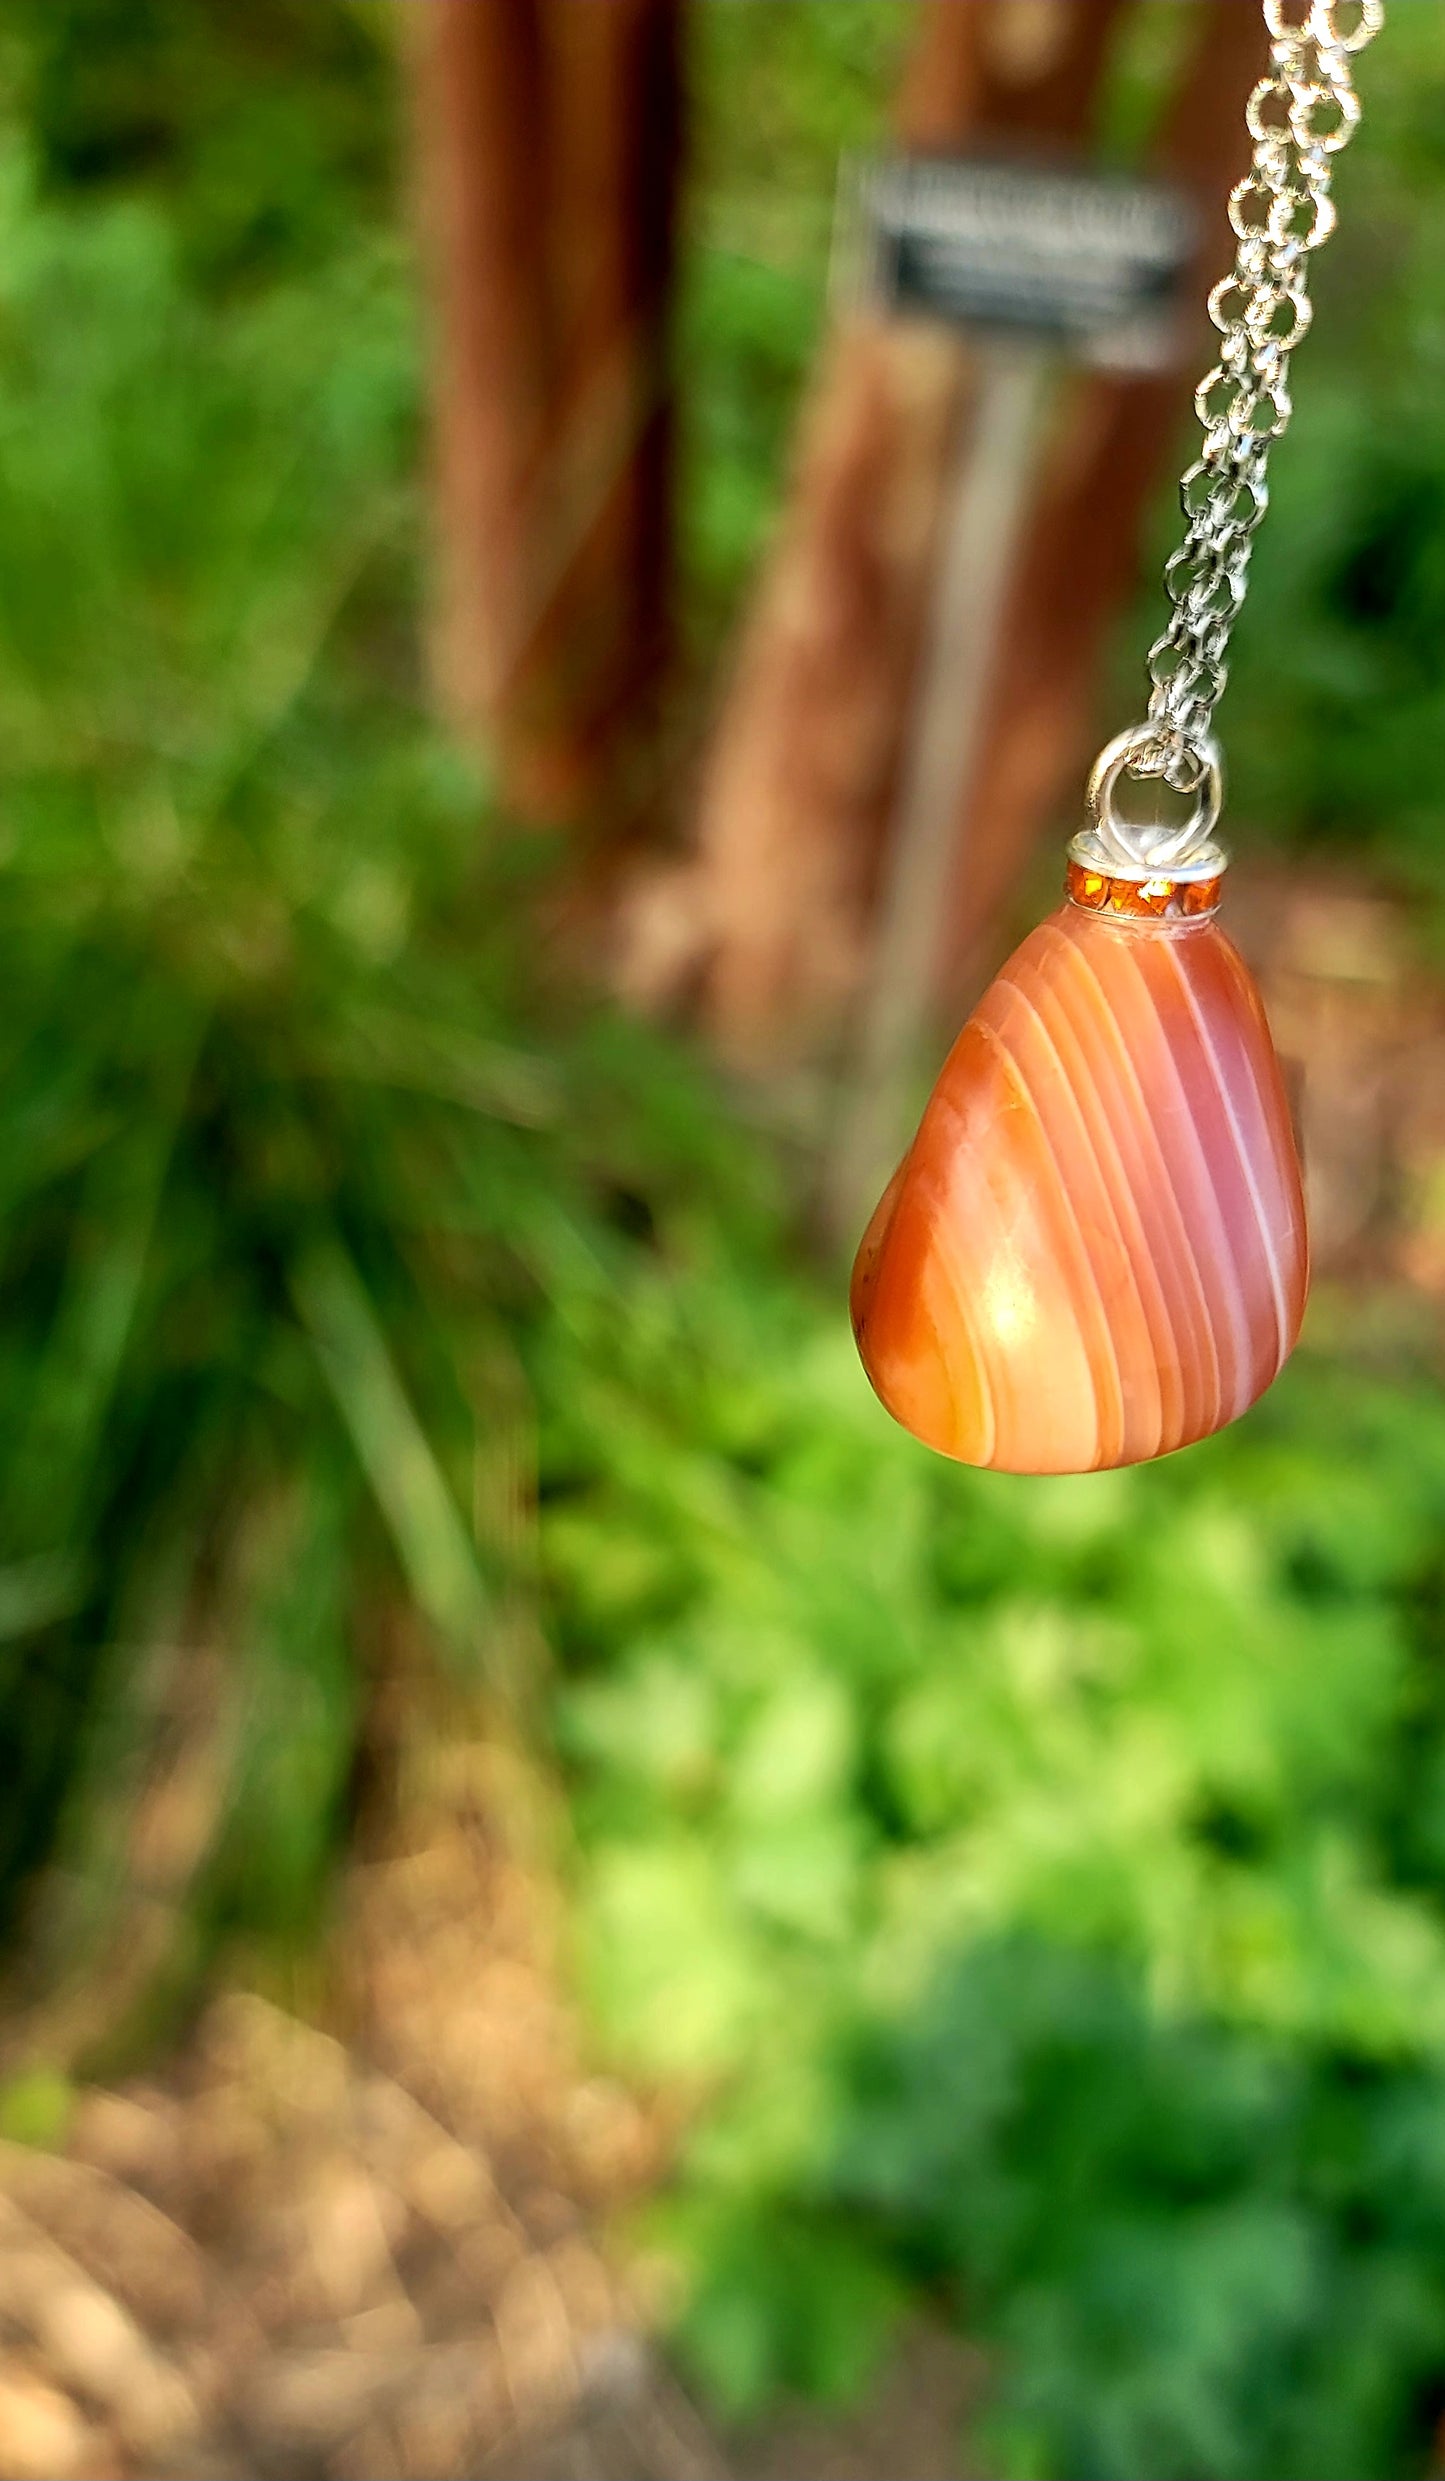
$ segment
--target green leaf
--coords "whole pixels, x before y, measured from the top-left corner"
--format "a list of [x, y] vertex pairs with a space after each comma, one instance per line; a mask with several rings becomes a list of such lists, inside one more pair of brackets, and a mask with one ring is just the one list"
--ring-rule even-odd
[[509, 1697], [515, 1684], [503, 1674], [498, 1634], [489, 1629], [490, 1607], [475, 1550], [436, 1457], [398, 1375], [374, 1306], [351, 1259], [335, 1237], [315, 1240], [296, 1256], [290, 1269], [292, 1295], [362, 1466], [387, 1522], [413, 1594], [445, 1643]]

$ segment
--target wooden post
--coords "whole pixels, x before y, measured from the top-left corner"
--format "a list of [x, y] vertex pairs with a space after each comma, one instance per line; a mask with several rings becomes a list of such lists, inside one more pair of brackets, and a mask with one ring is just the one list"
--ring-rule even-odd
[[439, 698], [454, 724], [485, 741], [506, 803], [523, 816], [569, 824], [612, 809], [628, 770], [639, 712], [666, 659], [670, 572], [670, 408], [666, 332], [680, 127], [677, 0], [426, 0], [415, 25], [417, 152], [435, 319], [434, 421], [438, 519], [434, 659]]
[[[740, 1063], [763, 1068], [826, 1041], [863, 969], [907, 739], [909, 705], [931, 598], [954, 431], [969, 418], [977, 371], [961, 340], [939, 329], [856, 313], [835, 325], [803, 414], [793, 489], [747, 624], [703, 772], [696, 862], [643, 888], [634, 911], [627, 981], [637, 996], [655, 1001], [690, 986], [719, 1049]], [[1076, 142], [1087, 126], [1119, 0], [928, 0], [897, 113], [900, 138], [908, 148], [951, 146], [1002, 133]]]
[[945, 1011], [955, 1013], [969, 1001], [991, 958], [998, 918], [1053, 810], [1088, 764], [1097, 672], [1111, 623], [1137, 587], [1140, 537], [1179, 441], [1195, 381], [1209, 361], [1203, 295], [1233, 255], [1224, 207], [1229, 188], [1247, 167], [1244, 101], [1265, 65], [1265, 39], [1257, 11], [1234, 0], [1205, 0], [1184, 78], [1150, 156], [1155, 170], [1195, 190], [1200, 212], [1197, 336], [1181, 369], [1157, 376], [1075, 375], [1038, 488], [1001, 634], [990, 721], [978, 767], [958, 784], [956, 848], [961, 865], [949, 895], [936, 959], [937, 987]]
[[835, 1243], [855, 1239], [898, 1157], [906, 1126], [910, 1083], [932, 1011], [942, 913], [953, 875], [958, 785], [974, 774], [991, 691], [998, 640], [1034, 468], [1039, 413], [1050, 356], [1036, 344], [985, 349], [972, 424], [957, 458], [928, 639], [913, 702], [913, 726], [878, 909], [877, 933], [859, 1009], [858, 1038], [846, 1059], [840, 1125], [825, 1167], [821, 1204], [824, 1230]]

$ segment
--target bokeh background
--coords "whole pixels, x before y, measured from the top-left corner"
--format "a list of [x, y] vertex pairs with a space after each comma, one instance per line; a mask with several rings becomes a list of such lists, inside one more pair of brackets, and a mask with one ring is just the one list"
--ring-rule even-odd
[[[0, 40], [0, 2463], [5, 2481], [211, 2476], [998, 2477], [1020, 2481], [1378, 2481], [1445, 2470], [1445, 34], [1437, 0], [1400, 0], [1359, 69], [1364, 99], [1226, 699], [1236, 932], [1262, 973], [1308, 1148], [1319, 1282], [1297, 1360], [1243, 1425], [1157, 1468], [1026, 1483], [943, 1466], [889, 1426], [853, 1360], [827, 1182], [913, 708], [941, 510], [978, 381], [968, 342], [828, 298], [839, 155], [984, 142], [1167, 169], [1199, 191], [1212, 278], [1260, 31], [1238, 0], [9, 0]], [[941, 933], [927, 1053], [1052, 887], [1091, 748], [1136, 710], [1201, 335], [1185, 368], [1146, 382], [1057, 373], [978, 782], [957, 787], [970, 860]]]

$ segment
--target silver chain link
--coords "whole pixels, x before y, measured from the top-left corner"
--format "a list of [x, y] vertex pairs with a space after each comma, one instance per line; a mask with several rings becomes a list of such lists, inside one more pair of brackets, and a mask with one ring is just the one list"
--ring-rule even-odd
[[1310, 324], [1308, 256], [1328, 238], [1337, 219], [1330, 192], [1333, 158], [1349, 142], [1360, 116], [1351, 60], [1382, 27], [1384, 0], [1263, 0], [1272, 64], [1249, 98], [1246, 123], [1254, 143], [1252, 170], [1231, 192], [1228, 213], [1239, 244], [1234, 268], [1209, 295], [1209, 313], [1222, 338], [1218, 360], [1199, 385], [1194, 401], [1205, 436], [1179, 487], [1187, 535], [1164, 569], [1173, 612], [1168, 626], [1149, 651], [1149, 719], [1126, 735], [1128, 772], [1162, 779], [1182, 795], [1196, 794], [1218, 765], [1211, 734], [1214, 709], [1227, 681], [1227, 644], [1244, 597], [1253, 536], [1266, 510], [1268, 453], [1290, 420], [1289, 362]]

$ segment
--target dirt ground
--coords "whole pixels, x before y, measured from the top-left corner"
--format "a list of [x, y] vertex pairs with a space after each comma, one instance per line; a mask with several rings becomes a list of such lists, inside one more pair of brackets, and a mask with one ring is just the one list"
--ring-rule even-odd
[[[531, 1798], [482, 1733], [426, 1729], [394, 1757], [398, 1797], [349, 1870], [316, 2003], [252, 1989], [219, 1997], [175, 2056], [155, 2074], [87, 2089], [59, 2152], [0, 2146], [0, 2481], [610, 2481], [952, 2481], [963, 2473], [964, 2418], [983, 2376], [977, 2356], [949, 2336], [915, 2329], [870, 2406], [845, 2420], [797, 2410], [751, 2436], [725, 2436], [692, 2402], [656, 2345], [656, 2285], [612, 2243], [623, 2208], [664, 2177], [674, 2132], [657, 2100], [631, 2094], [587, 2064], [568, 1999], [555, 1868], [540, 1858], [547, 1835], [499, 1831]], [[1445, 994], [1414, 962], [1402, 913], [1383, 898], [1242, 874], [1231, 927], [1261, 967], [1308, 1154], [1323, 1328], [1344, 1312], [1435, 1329], [1445, 1284]]]
[[646, 2266], [625, 2265], [605, 2237], [617, 2211], [663, 2176], [672, 2133], [665, 2112], [586, 2068], [565, 1997], [554, 1873], [514, 1856], [540, 1839], [527, 1779], [485, 1739], [423, 1720], [425, 1766], [402, 1761], [403, 1795], [381, 1842], [351, 1866], [331, 1944], [338, 1965], [324, 1992], [328, 2031], [254, 1989], [220, 1996], [161, 2074], [86, 2090], [60, 2152], [0, 2145], [0, 2475], [6, 2481], [592, 2481], [846, 2481], [880, 2471], [903, 2444], [912, 2481], [950, 2481], [973, 2361], [946, 2337], [914, 2334], [876, 2405], [851, 2425], [799, 2414], [757, 2437], [725, 2439], [706, 2423], [651, 2340], [657, 2303]]

